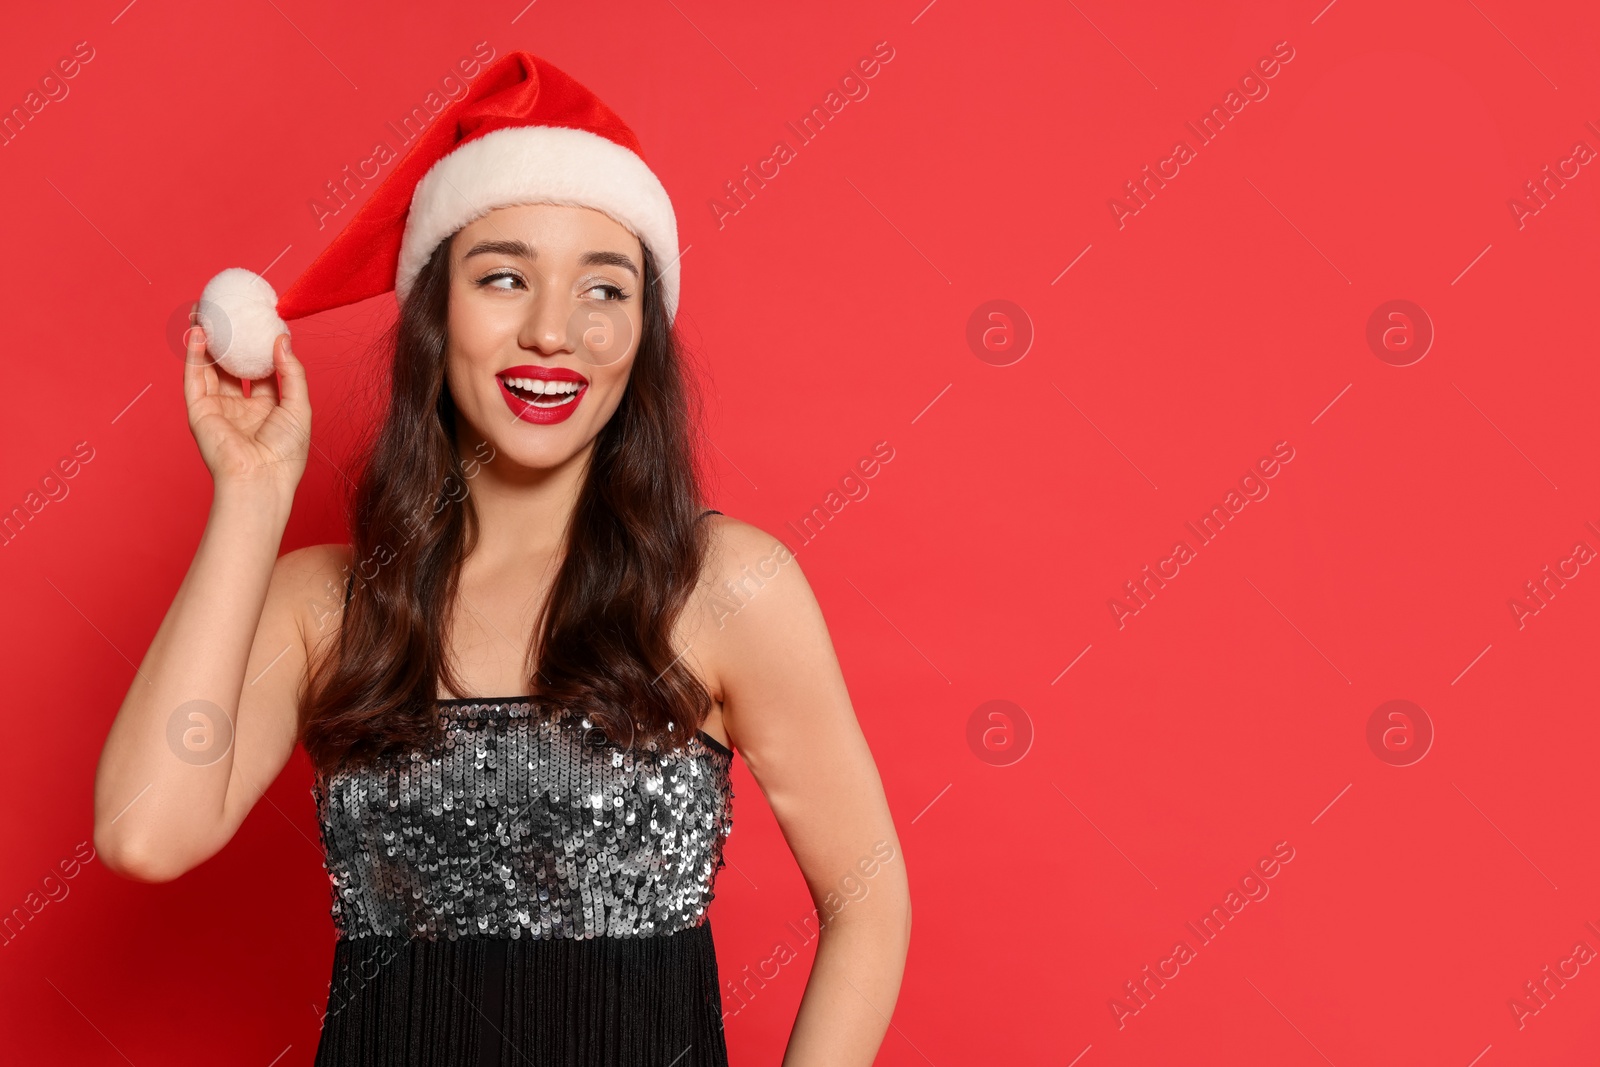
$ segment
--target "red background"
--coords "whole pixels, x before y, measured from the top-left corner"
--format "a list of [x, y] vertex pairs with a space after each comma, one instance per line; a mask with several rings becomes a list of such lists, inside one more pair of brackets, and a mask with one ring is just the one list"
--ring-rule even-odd
[[[106, 729], [197, 545], [210, 486], [187, 429], [171, 323], [221, 267], [264, 269], [281, 291], [328, 239], [307, 204], [480, 43], [540, 53], [593, 88], [633, 125], [680, 212], [684, 332], [710, 369], [718, 508], [790, 540], [817, 591], [901, 831], [915, 905], [914, 945], [880, 1064], [1580, 1064], [1600, 1051], [1600, 967], [1585, 966], [1521, 1024], [1508, 1003], [1583, 943], [1600, 951], [1594, 701], [1600, 575], [1587, 565], [1520, 627], [1508, 602], [1582, 543], [1599, 550], [1592, 309], [1599, 175], [1590, 163], [1520, 226], [1508, 202], [1581, 141], [1600, 150], [1595, 10], [1582, 4], [1289, 2], [1189, 4], [750, 3], [210, 4], [118, 0], [8, 12], [0, 39], [0, 104], [9, 109], [83, 39], [95, 56], [0, 154], [6, 225], [1, 505], [16, 506], [78, 441], [95, 455], [1, 552], [11, 742], [4, 747], [1, 909], [23, 908], [92, 830], [92, 776]], [[304, 754], [299, 752], [227, 849], [175, 883], [134, 885], [89, 862], [0, 951], [4, 1059], [82, 1064], [310, 1064], [326, 995], [333, 936]], [[387, 297], [295, 325], [317, 412], [317, 445], [283, 548], [343, 539], [336, 497], [352, 431], [370, 408], [370, 341], [393, 310]], [[735, 828], [712, 914], [725, 978], [767, 959], [810, 908], [801, 879], [755, 783], [739, 764]], [[1121, 628], [1106, 604], [1282, 440], [1295, 450], [1269, 487]], [[1283, 40], [1295, 51], [1254, 101], [1120, 229], [1107, 204]], [[709, 204], [882, 40], [895, 52], [856, 100], [720, 228]], [[805, 981], [811, 947], [727, 1022], [734, 1063], [777, 1063]], [[1393, 298], [1421, 306], [1437, 336], [1419, 363], [1391, 366], [1366, 344], [1368, 317]], [[1374, 709], [1396, 698], [1420, 705], [1436, 735], [1420, 762], [1392, 766], [1366, 740]], [[1023, 359], [995, 367], [967, 345], [969, 319], [995, 298], [1019, 304], [1035, 335]], [[1295, 857], [1203, 948], [1188, 929], [1281, 841]], [[809, 544], [790, 529], [882, 440], [895, 455]], [[1110, 1002], [1183, 938], [1197, 955], [1120, 1027]], [[991, 699], [1023, 709], [975, 749], [968, 722]]]

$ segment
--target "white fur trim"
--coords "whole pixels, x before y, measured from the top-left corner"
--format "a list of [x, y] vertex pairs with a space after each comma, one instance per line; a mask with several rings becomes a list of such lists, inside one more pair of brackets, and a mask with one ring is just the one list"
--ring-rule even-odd
[[277, 312], [277, 295], [264, 278], [244, 268], [228, 268], [215, 275], [205, 287], [201, 295], [198, 316], [206, 335], [208, 352], [223, 369], [241, 379], [261, 379], [273, 374], [272, 352], [276, 336], [290, 331]]
[[617, 220], [650, 248], [661, 272], [660, 284], [669, 323], [675, 315], [679, 291], [677, 234], [674, 210], [663, 185], [639, 156], [613, 141], [585, 130], [563, 127], [505, 127], [462, 145], [434, 164], [416, 186], [408, 213], [397, 268], [396, 295], [403, 302], [437, 243], [496, 208], [534, 203], [559, 203], [594, 208]]

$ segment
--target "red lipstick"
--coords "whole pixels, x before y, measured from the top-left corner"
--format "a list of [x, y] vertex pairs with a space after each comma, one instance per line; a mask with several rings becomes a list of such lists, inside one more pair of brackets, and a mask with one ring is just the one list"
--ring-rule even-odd
[[[534, 424], [552, 424], [567, 420], [577, 408], [587, 390], [588, 381], [583, 375], [565, 368], [520, 365], [504, 369], [496, 375], [497, 383], [508, 407], [515, 417]], [[575, 390], [564, 383], [576, 385]]]

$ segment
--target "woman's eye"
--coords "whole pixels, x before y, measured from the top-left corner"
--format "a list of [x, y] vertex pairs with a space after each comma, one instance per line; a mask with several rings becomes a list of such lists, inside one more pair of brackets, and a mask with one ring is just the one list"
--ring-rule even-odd
[[516, 283], [520, 286], [523, 282], [516, 274], [509, 272], [499, 272], [485, 277], [478, 282], [480, 287], [508, 288], [494, 284], [499, 281], [508, 280]]
[[599, 284], [590, 288], [590, 292], [604, 292], [609, 294], [606, 299], [612, 301], [616, 301], [626, 299], [627, 295], [620, 287], [609, 284]]

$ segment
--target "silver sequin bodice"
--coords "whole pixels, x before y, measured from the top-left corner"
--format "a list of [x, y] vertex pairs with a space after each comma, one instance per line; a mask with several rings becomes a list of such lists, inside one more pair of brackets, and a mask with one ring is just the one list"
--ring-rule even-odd
[[333, 896], [332, 915], [340, 939], [387, 935], [432, 940], [477, 936], [569, 938], [664, 935], [698, 925], [705, 915], [731, 824], [730, 752], [702, 732], [677, 751], [608, 743], [584, 721], [553, 722], [534, 702], [441, 700], [435, 707], [445, 726], [442, 744], [316, 778], [313, 787]]

